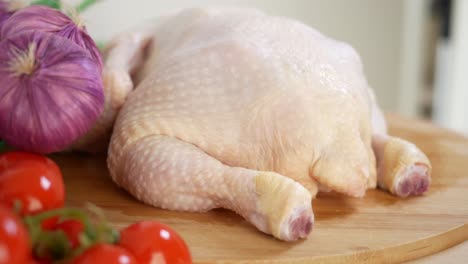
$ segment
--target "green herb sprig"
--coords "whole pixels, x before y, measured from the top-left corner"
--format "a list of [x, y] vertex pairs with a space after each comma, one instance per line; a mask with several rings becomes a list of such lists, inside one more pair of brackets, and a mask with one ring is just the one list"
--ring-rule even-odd
[[[32, 5], [42, 5], [57, 9], [61, 10], [60, 9], [62, 8], [60, 0], [37, 0], [33, 2], [32, 1]], [[83, 0], [80, 4], [75, 7], [78, 12], [80, 13], [86, 10], [100, 0]]]

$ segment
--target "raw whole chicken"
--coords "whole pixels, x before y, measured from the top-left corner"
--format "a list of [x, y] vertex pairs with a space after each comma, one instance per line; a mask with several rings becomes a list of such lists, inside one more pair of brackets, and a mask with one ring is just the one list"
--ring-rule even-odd
[[412, 143], [387, 135], [385, 121], [364, 75], [361, 61], [354, 49], [347, 44], [330, 39], [310, 27], [288, 18], [269, 16], [255, 10], [212, 8], [193, 8], [164, 16], [154, 22], [118, 36], [107, 48], [104, 76], [107, 100], [106, 111], [92, 132], [76, 146], [83, 148], [103, 144], [114, 126], [108, 152], [108, 166], [113, 180], [144, 203], [171, 210], [202, 212], [217, 208], [225, 208], [235, 211], [260, 230], [279, 239], [289, 241], [306, 237], [311, 230], [314, 220], [311, 202], [319, 190], [331, 190], [355, 197], [363, 197], [367, 189], [379, 187], [401, 197], [423, 194], [429, 187], [431, 165], [426, 156]]

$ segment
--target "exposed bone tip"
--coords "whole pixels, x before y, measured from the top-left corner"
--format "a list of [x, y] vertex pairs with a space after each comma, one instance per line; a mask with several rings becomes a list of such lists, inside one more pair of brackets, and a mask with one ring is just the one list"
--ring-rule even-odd
[[302, 215], [294, 220], [291, 224], [291, 231], [290, 229], [292, 239], [295, 240], [300, 238], [304, 238], [308, 236], [312, 230], [313, 224], [312, 220], [310, 216], [311, 215], [303, 214]]
[[305, 238], [310, 234], [313, 228], [314, 221], [314, 217], [312, 211], [313, 210], [308, 209], [304, 209], [298, 213], [292, 215], [286, 222], [288, 230], [285, 232], [281, 238], [286, 241], [294, 241]]
[[404, 173], [401, 177], [399, 181], [396, 182], [394, 189], [395, 194], [400, 197], [417, 196], [421, 195], [428, 191], [431, 179], [429, 175], [429, 171], [426, 165], [414, 165], [407, 168]]

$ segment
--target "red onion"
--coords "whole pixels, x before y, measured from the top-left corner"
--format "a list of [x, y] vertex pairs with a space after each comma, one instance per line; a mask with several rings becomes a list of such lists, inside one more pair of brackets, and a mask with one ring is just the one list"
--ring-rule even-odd
[[103, 109], [104, 99], [102, 82], [99, 67], [95, 61], [88, 52], [70, 40], [51, 33], [27, 31], [27, 32], [9, 37], [0, 42], [0, 137], [10, 145], [19, 149], [41, 153], [49, 153], [63, 150], [88, 131], [97, 119]]
[[0, 33], [0, 39], [4, 38], [28, 31], [35, 31], [50, 32], [71, 40], [88, 51], [97, 63], [101, 72], [102, 69], [102, 61], [100, 53], [94, 41], [88, 34], [82, 20], [80, 19], [78, 15], [75, 15], [73, 20], [69, 17], [60, 11], [49, 7], [43, 6], [33, 5], [22, 9], [13, 14], [7, 21], [5, 21]]
[[1, 30], [2, 24], [12, 15], [18, 10], [23, 8], [29, 5], [28, 1], [16, 0], [0, 0], [0, 32]]
[[2, 25], [12, 14], [13, 13], [8, 10], [8, 4], [5, 2], [0, 0], [0, 31], [2, 27]]

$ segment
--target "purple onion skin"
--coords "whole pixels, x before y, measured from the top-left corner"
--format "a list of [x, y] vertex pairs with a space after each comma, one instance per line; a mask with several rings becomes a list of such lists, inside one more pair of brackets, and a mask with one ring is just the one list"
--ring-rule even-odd
[[[89, 130], [102, 112], [104, 103], [103, 86], [99, 67], [89, 53], [70, 40], [50, 33], [29, 31], [3, 40], [0, 44], [0, 137], [10, 145], [19, 149], [44, 154], [61, 151], [68, 147]], [[32, 73], [18, 75], [11, 67], [12, 59], [16, 57], [13, 50], [27, 51], [31, 43], [35, 43], [37, 47], [35, 51], [36, 64]]]
[[88, 34], [85, 27], [81, 28], [78, 27], [71, 18], [58, 10], [46, 6], [32, 5], [16, 12], [5, 22], [0, 32], [0, 39], [29, 31], [40, 31], [53, 33], [71, 40], [80, 46], [86, 49], [96, 61], [99, 67], [100, 71], [102, 71], [103, 64], [100, 52], [92, 38]]
[[[2, 27], [2, 26], [7, 19], [14, 13], [12, 12], [8, 12], [7, 5], [7, 3], [1, 0], [0, 1], [0, 32]], [[1, 36], [0, 39], [1, 41]]]

